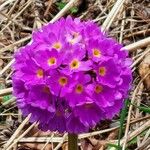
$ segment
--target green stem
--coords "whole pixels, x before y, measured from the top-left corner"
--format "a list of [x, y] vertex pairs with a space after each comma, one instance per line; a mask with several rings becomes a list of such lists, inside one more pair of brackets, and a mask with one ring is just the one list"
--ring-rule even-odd
[[75, 134], [68, 134], [68, 150], [78, 150], [78, 136]]

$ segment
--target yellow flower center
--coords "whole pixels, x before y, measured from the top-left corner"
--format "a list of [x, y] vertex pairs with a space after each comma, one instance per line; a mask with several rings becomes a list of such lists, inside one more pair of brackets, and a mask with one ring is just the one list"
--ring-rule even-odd
[[105, 76], [106, 72], [107, 71], [105, 67], [100, 67], [99, 70], [99, 75], [101, 76]]
[[60, 42], [55, 42], [57, 43], [54, 43], [52, 47], [58, 50], [59, 50], [63, 47], [62, 46]]
[[82, 93], [84, 89], [82, 84], [78, 84], [75, 89], [75, 91], [77, 94], [81, 94]]
[[51, 66], [56, 64], [56, 58], [54, 57], [52, 57], [48, 59], [48, 65]]
[[75, 69], [79, 68], [80, 64], [80, 62], [76, 59], [75, 59], [71, 61], [70, 66], [71, 69]]
[[94, 91], [98, 94], [102, 92], [103, 88], [101, 85], [96, 85]]
[[64, 77], [60, 77], [58, 81], [61, 86], [65, 86], [67, 84], [68, 80], [67, 78], [63, 76]]
[[43, 78], [44, 73], [42, 69], [38, 69], [36, 73], [37, 77], [39, 78]]
[[101, 51], [98, 49], [93, 49], [93, 55], [96, 57], [100, 57], [101, 55]]

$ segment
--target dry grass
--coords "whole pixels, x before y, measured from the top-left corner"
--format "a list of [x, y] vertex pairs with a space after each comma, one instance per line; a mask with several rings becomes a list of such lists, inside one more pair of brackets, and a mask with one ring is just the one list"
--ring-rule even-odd
[[[140, 64], [144, 63], [145, 56], [150, 55], [150, 5], [148, 0], [71, 0], [62, 0], [67, 3], [60, 11], [56, 4], [57, 0], [1, 0], [0, 3], [0, 149], [4, 149], [7, 150], [12, 149], [16, 150], [21, 149], [30, 149], [44, 150], [52, 149], [56, 150], [60, 149], [67, 150], [67, 135], [61, 135], [57, 133], [45, 132], [47, 133], [42, 132], [37, 129], [37, 123], [32, 124], [28, 123], [30, 115], [26, 118], [22, 118], [21, 112], [17, 110], [15, 99], [12, 95], [11, 78], [12, 73], [11, 66], [14, 61], [13, 54], [18, 48], [27, 44], [30, 40], [33, 29], [34, 30], [49, 22], [54, 22], [63, 16], [72, 15], [75, 17], [79, 17], [84, 20], [91, 19], [102, 27], [103, 31], [109, 31], [108, 35], [117, 39], [121, 43], [122, 43], [129, 52], [134, 61], [132, 65], [133, 75], [133, 86], [129, 98], [134, 105], [130, 105], [127, 109], [128, 113], [127, 118], [125, 118], [124, 130], [120, 140], [121, 145], [123, 150], [127, 147], [131, 150], [135, 149], [138, 150], [146, 150], [150, 149], [150, 117], [149, 113], [138, 108], [140, 105], [145, 106], [145, 108], [150, 106], [150, 95], [146, 82], [150, 82], [150, 69], [147, 70], [142, 70], [145, 74], [139, 74], [139, 69], [141, 73]], [[115, 144], [118, 142], [119, 120], [119, 116], [110, 121], [104, 121], [89, 133], [79, 135], [79, 144], [81, 145], [81, 149], [86, 150], [95, 149], [99, 150], [108, 149], [107, 144]], [[78, 9], [77, 13], [73, 13], [69, 10], [73, 7]], [[150, 59], [146, 64], [150, 68]], [[113, 147], [109, 147], [109, 150], [113, 150]]]

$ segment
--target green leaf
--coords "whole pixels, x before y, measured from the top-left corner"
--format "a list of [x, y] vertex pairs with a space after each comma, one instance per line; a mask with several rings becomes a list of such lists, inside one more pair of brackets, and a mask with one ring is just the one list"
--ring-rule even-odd
[[131, 105], [132, 105], [137, 108], [141, 111], [148, 113], [150, 113], [150, 108], [149, 107], [141, 106], [136, 106], [136, 105], [131, 103]]
[[[137, 137], [135, 137], [128, 142], [128, 146], [135, 144], [137, 144]], [[145, 130], [139, 134], [141, 136], [139, 137], [144, 137], [146, 133], [147, 133], [149, 129], [147, 129]]]
[[123, 124], [124, 124], [127, 112], [128, 108], [127, 110], [129, 103], [129, 102], [127, 99], [125, 102], [125, 107], [122, 109], [120, 117], [120, 123], [119, 132], [118, 143], [118, 147], [119, 149], [117, 150], [121, 150], [121, 147], [120, 142], [123, 132], [123, 127], [124, 129]]
[[63, 9], [65, 7], [66, 3], [64, 2], [57, 2], [56, 4], [59, 10]]
[[148, 107], [141, 106], [137, 106], [135, 107], [140, 108], [138, 109], [144, 112], [149, 113], [150, 113], [150, 108]]
[[3, 96], [3, 102], [5, 102], [9, 100], [11, 100], [9, 99], [13, 96], [11, 95], [5, 95], [7, 96]]
[[113, 147], [113, 150], [114, 150], [114, 148], [117, 150], [118, 150], [122, 147], [117, 146], [119, 145], [108, 143], [107, 146], [108, 144], [107, 150], [111, 150]]
[[[56, 4], [59, 10], [63, 9], [67, 3], [63, 2], [57, 2]], [[78, 8], [76, 7], [72, 7], [70, 10], [71, 14], [77, 13], [78, 12]]]
[[74, 7], [70, 9], [72, 15], [73, 14], [78, 12], [78, 8], [76, 7]]
[[134, 138], [128, 142], [128, 145], [132, 145], [137, 143], [137, 137]]

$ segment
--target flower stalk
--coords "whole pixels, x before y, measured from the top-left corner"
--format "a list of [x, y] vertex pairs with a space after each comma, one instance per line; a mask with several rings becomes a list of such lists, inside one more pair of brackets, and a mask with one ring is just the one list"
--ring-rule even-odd
[[78, 135], [77, 134], [73, 134], [69, 133], [68, 136], [68, 150], [78, 150]]

